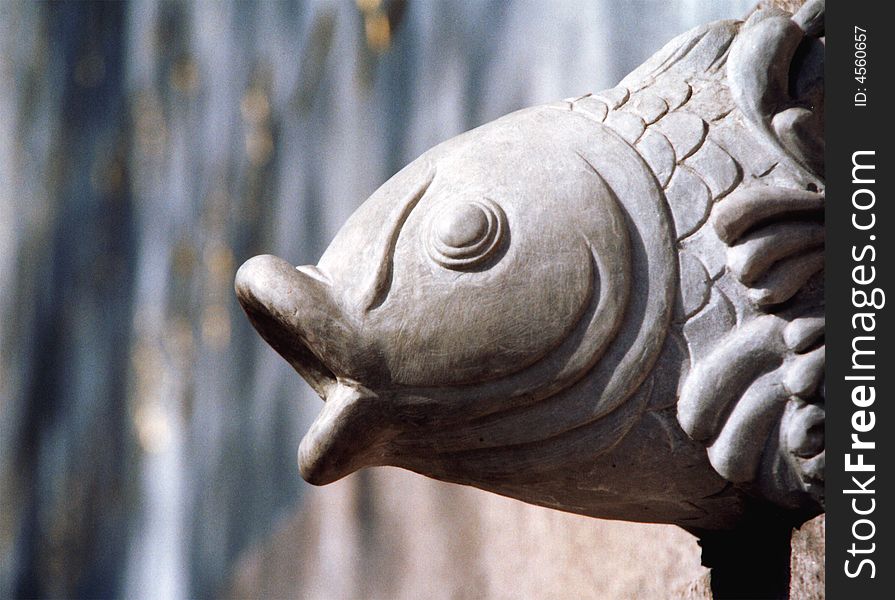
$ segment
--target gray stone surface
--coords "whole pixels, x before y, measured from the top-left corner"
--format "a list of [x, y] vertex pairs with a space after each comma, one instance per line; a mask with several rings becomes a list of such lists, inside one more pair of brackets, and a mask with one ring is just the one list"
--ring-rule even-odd
[[236, 293], [254, 326], [327, 402], [298, 450], [301, 473], [310, 483], [328, 484], [364, 466], [391, 465], [561, 510], [599, 517], [678, 524], [695, 532], [731, 529], [767, 503], [787, 512], [784, 520], [795, 524], [823, 510], [823, 229], [823, 104], [821, 3], [811, 2], [795, 16], [772, 9], [756, 11], [746, 22], [722, 21], [699, 27], [673, 40], [612, 90], [522, 110], [438, 145], [390, 179], [349, 219], [316, 266], [295, 267], [280, 258], [262, 255], [244, 263], [236, 277]]
[[793, 533], [792, 540], [791, 582], [790, 593], [791, 598], [801, 600], [822, 600], [825, 596], [825, 515], [821, 515], [804, 524]]
[[312, 489], [302, 510], [282, 522], [273, 537], [246, 554], [235, 571], [228, 598], [290, 598], [330, 600], [505, 599], [531, 599], [653, 600], [676, 597], [676, 592], [709, 571], [699, 565], [699, 548], [695, 538], [675, 526], [600, 520], [537, 507], [471, 488], [442, 483], [397, 469], [363, 470], [324, 488]]
[[[307, 504], [282, 522], [273, 536], [247, 553], [236, 568], [226, 596], [233, 598], [371, 599], [479, 599], [524, 598], [533, 600], [569, 598], [609, 600], [654, 599], [711, 600], [710, 571], [699, 565], [699, 548], [695, 538], [676, 527], [594, 519], [535, 507], [470, 488], [441, 483], [395, 469], [361, 471], [325, 488], [311, 490]], [[824, 596], [824, 515], [820, 515], [793, 532], [790, 595], [794, 600], [821, 600]]]

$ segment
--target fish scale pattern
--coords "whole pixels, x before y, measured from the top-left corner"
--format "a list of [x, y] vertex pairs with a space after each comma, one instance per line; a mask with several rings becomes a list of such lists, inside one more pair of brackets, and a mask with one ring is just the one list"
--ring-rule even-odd
[[[675, 231], [681, 286], [674, 328], [681, 332], [690, 352], [691, 371], [685, 380], [678, 409], [681, 423], [692, 438], [705, 444], [714, 467], [729, 481], [755, 486], [782, 503], [799, 502], [780, 490], [802, 489], [823, 504], [823, 439], [816, 434], [824, 416], [823, 367], [824, 362], [822, 285], [815, 276], [823, 269], [822, 182], [786, 155], [767, 150], [777, 141], [763, 138], [760, 124], [730, 89], [737, 74], [726, 69], [736, 37], [775, 14], [755, 17], [755, 22], [724, 21], [677, 38], [613, 89], [566, 100], [569, 108], [605, 125], [637, 151], [660, 185]], [[726, 385], [737, 392], [717, 394], [715, 388]], [[749, 442], [755, 437], [768, 439], [763, 446]]]
[[687, 110], [687, 104], [692, 96], [692, 87], [687, 83], [667, 86], [661, 96], [651, 90], [642, 90], [632, 93], [625, 87], [617, 87], [598, 94], [590, 94], [569, 100], [570, 108], [608, 126], [635, 148], [652, 170], [663, 189], [674, 223], [678, 242], [692, 235], [707, 221], [712, 204], [732, 192], [743, 179], [743, 169], [719, 140], [711, 139], [709, 123], [696, 114]]

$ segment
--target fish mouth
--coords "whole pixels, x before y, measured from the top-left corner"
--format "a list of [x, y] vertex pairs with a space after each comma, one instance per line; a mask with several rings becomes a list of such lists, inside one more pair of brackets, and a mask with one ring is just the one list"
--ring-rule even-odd
[[303, 479], [314, 485], [324, 485], [334, 482], [363, 467], [386, 464], [388, 454], [387, 445], [396, 432], [390, 423], [391, 419], [384, 404], [376, 393], [355, 382], [340, 381], [331, 388], [324, 407], [300, 443], [298, 453], [298, 466]]
[[319, 268], [310, 266], [296, 267], [278, 257], [263, 254], [246, 261], [237, 272], [235, 282], [236, 294], [251, 323], [264, 339], [300, 374], [326, 403], [299, 446], [298, 461], [302, 477], [311, 484], [323, 485], [337, 480], [365, 466], [384, 463], [387, 442], [395, 433], [387, 403], [352, 376], [351, 360], [357, 356], [347, 349], [361, 346], [356, 329], [333, 301], [329, 279]]
[[265, 341], [290, 363], [324, 401], [340, 378], [332, 366], [320, 354], [313, 352], [315, 334], [309, 326], [316, 324], [319, 329], [332, 330], [337, 317], [333, 313], [328, 297], [328, 283], [324, 275], [315, 268], [309, 267], [297, 268], [281, 258], [269, 255], [252, 257], [239, 268], [235, 280], [235, 290], [239, 301], [249, 320]]

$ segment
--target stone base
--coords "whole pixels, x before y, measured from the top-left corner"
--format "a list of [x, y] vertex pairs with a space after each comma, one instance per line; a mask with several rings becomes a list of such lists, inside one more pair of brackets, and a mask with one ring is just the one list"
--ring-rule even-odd
[[302, 509], [286, 520], [271, 538], [242, 558], [228, 593], [233, 598], [410, 599], [592, 598], [597, 599], [665, 598], [708, 571], [700, 565], [700, 550], [695, 537], [674, 526], [605, 521], [536, 507], [471, 488], [442, 483], [391, 467], [364, 471], [329, 486], [310, 489]]
[[804, 524], [799, 530], [795, 531], [792, 538], [791, 583], [791, 598], [801, 600], [816, 600], [825, 598], [825, 515], [821, 515]]
[[[330, 486], [310, 489], [302, 509], [283, 523], [269, 540], [246, 554], [237, 566], [229, 597], [350, 599], [403, 598], [591, 598], [595, 599], [670, 598], [697, 600], [711, 599], [709, 571], [700, 565], [700, 550], [695, 537], [674, 526], [603, 521], [536, 507], [470, 488], [437, 482], [399, 469], [387, 468], [363, 471]], [[824, 515], [809, 522], [793, 534], [791, 599], [805, 600], [824, 599]]]

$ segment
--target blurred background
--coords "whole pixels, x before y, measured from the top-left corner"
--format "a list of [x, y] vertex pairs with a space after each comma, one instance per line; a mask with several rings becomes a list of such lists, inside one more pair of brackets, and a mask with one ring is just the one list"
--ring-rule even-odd
[[[168, 1], [38, 3], [4, 0], [0, 10], [0, 597], [101, 597], [158, 598], [214, 597], [230, 591], [234, 571], [309, 502], [294, 460], [299, 440], [320, 407], [320, 400], [252, 330], [231, 292], [235, 268], [252, 255], [272, 252], [296, 264], [315, 263], [334, 233], [359, 203], [398, 169], [434, 144], [514, 109], [610, 87], [673, 36], [708, 20], [745, 17], [753, 0], [507, 1], [361, 0], [290, 2]], [[361, 508], [338, 517], [365, 522], [376, 490], [360, 484], [353, 493]], [[352, 596], [359, 588], [331, 589], [332, 596]], [[316, 544], [312, 536], [292, 543]]]

